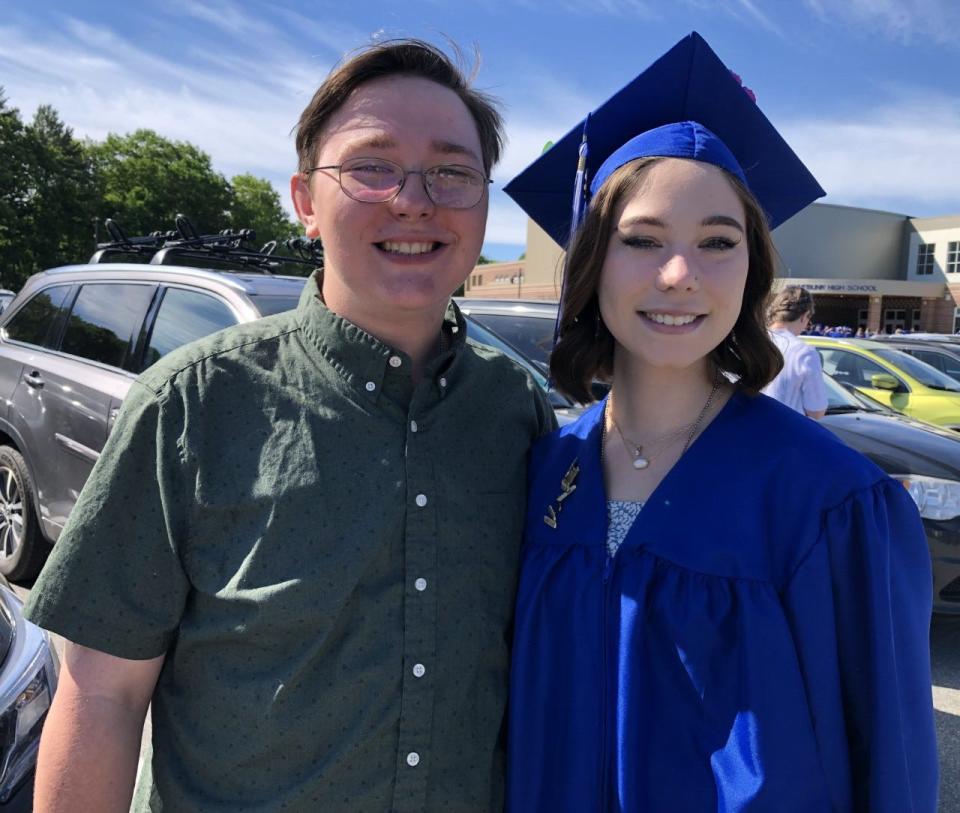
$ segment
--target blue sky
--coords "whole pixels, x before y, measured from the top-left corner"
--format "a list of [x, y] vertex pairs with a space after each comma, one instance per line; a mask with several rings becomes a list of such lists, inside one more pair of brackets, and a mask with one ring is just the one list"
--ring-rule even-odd
[[336, 1], [140, 0], [123, 4], [82, 0], [5, 0], [0, 23], [0, 81], [10, 102], [28, 119], [42, 102], [53, 105], [76, 134], [95, 138], [144, 127], [200, 145], [226, 177], [245, 171], [271, 179], [286, 201], [287, 179], [296, 161], [290, 127], [331, 66], [345, 53], [378, 37], [417, 36], [440, 42], [447, 36], [467, 49], [477, 44], [483, 57], [476, 84], [504, 101], [509, 142], [505, 158], [496, 171], [485, 253], [498, 259], [515, 259], [524, 248], [526, 217], [499, 189], [539, 153], [544, 143], [564, 135], [579, 119], [692, 29], [701, 32], [721, 58], [757, 93], [759, 104], [828, 191], [827, 202], [884, 209], [920, 216], [960, 213], [960, 7], [958, 0], [571, 0], [352, 2]]

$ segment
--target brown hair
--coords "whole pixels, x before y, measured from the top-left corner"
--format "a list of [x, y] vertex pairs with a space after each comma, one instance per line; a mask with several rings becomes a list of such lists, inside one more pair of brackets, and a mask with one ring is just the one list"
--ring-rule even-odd
[[808, 314], [812, 317], [813, 313], [813, 299], [809, 291], [801, 286], [790, 285], [785, 287], [771, 299], [767, 307], [766, 314], [767, 323], [786, 322], [794, 322]]
[[[583, 223], [569, 246], [564, 267], [566, 280], [559, 340], [551, 356], [550, 371], [559, 389], [582, 404], [593, 400], [590, 385], [594, 378], [609, 379], [613, 371], [614, 340], [600, 316], [598, 293], [600, 278], [619, 202], [634, 191], [652, 166], [663, 159], [650, 157], [630, 162], [614, 172], [593, 198]], [[764, 308], [775, 274], [774, 252], [766, 217], [756, 200], [739, 179], [725, 172], [745, 210], [749, 266], [740, 313], [732, 331], [708, 356], [718, 370], [737, 376], [736, 386], [749, 393], [758, 393], [782, 368], [782, 357], [768, 335], [764, 318]]]
[[467, 107], [477, 126], [485, 172], [489, 172], [500, 159], [504, 144], [503, 121], [493, 97], [470, 87], [474, 72], [468, 75], [464, 72], [462, 52], [454, 46], [455, 61], [437, 47], [419, 39], [397, 39], [377, 43], [362, 49], [334, 68], [317, 90], [300, 117], [295, 129], [299, 172], [305, 172], [313, 165], [325, 126], [354, 90], [365, 83], [381, 78], [404, 75], [431, 80], [455, 92]]

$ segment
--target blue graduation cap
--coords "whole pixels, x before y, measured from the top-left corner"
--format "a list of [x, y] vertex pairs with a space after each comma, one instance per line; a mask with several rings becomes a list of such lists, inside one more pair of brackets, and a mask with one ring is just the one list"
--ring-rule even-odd
[[770, 228], [774, 228], [826, 193], [758, 107], [754, 99], [698, 33], [694, 31], [589, 115], [506, 186], [505, 190], [559, 245], [564, 245], [578, 223], [579, 214], [588, 199], [587, 187], [593, 194], [616, 168], [644, 155], [690, 158], [716, 164], [742, 179], [766, 212]]

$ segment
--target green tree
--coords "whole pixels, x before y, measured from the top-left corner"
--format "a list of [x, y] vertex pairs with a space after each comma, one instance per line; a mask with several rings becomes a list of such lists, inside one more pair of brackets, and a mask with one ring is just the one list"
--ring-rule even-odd
[[18, 289], [28, 276], [46, 267], [86, 260], [93, 248], [91, 218], [94, 210], [95, 192], [90, 164], [82, 146], [50, 106], [40, 106], [30, 124], [24, 125], [17, 110], [9, 107], [0, 90], [0, 151], [6, 163], [5, 171], [0, 174], [0, 264], [3, 286]]
[[301, 223], [292, 221], [283, 208], [279, 194], [269, 181], [249, 174], [243, 174], [232, 177], [231, 182], [233, 196], [230, 218], [232, 227], [237, 229], [248, 228], [254, 229], [258, 246], [274, 239], [281, 243], [289, 238], [305, 234]]
[[230, 226], [232, 191], [226, 179], [212, 168], [210, 156], [191, 143], [169, 140], [150, 130], [142, 129], [123, 136], [110, 133], [102, 143], [88, 142], [87, 149], [93, 161], [100, 195], [99, 216], [115, 218], [129, 236], [146, 234], [152, 231], [172, 229], [176, 214], [185, 214], [201, 233], [211, 233]]
[[26, 224], [33, 236], [29, 259], [36, 270], [63, 264], [85, 261], [94, 250], [93, 227], [97, 199], [92, 166], [81, 142], [77, 140], [52, 107], [43, 104], [36, 112], [27, 132], [31, 139], [34, 152], [34, 160], [31, 167], [31, 204], [28, 210]]
[[0, 282], [3, 286], [16, 288], [20, 273], [20, 254], [24, 241], [23, 217], [29, 203], [29, 168], [32, 161], [32, 149], [18, 110], [9, 106], [2, 89], [0, 87], [0, 153], [4, 161], [4, 168], [0, 175], [0, 275]]

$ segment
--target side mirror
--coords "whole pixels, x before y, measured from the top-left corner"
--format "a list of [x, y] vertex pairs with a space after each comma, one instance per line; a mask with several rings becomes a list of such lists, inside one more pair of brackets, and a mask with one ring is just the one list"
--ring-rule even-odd
[[889, 374], [880, 373], [871, 375], [871, 385], [873, 388], [892, 391], [898, 391], [900, 388], [900, 383], [897, 378]]

